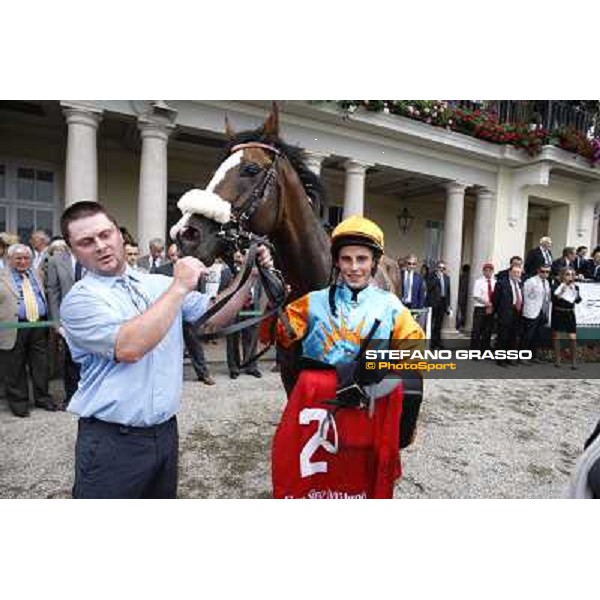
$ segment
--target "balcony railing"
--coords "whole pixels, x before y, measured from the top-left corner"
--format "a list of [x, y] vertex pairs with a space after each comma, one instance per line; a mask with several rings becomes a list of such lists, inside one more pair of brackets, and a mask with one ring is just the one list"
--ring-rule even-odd
[[585, 136], [597, 136], [600, 132], [600, 127], [595, 113], [589, 110], [583, 105], [575, 105], [571, 102], [547, 100], [504, 100], [502, 101], [449, 101], [450, 105], [470, 110], [481, 109], [496, 113], [498, 117], [498, 121], [503, 124], [517, 123], [541, 125], [548, 132], [567, 128], [578, 132]]
[[532, 157], [540, 153], [545, 144], [556, 146], [566, 151], [576, 153], [590, 161], [591, 166], [600, 166], [600, 101], [589, 101], [511, 100], [507, 101], [393, 100], [344, 100], [335, 102], [349, 116], [357, 110], [372, 112], [383, 112], [412, 119], [498, 144], [508, 144], [524, 150]]

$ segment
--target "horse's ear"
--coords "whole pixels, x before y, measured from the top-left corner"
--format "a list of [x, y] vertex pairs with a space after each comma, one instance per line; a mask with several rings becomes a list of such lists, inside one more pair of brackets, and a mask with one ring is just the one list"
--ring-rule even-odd
[[236, 134], [232, 127], [227, 115], [225, 115], [225, 132], [227, 136], [230, 140], [234, 138]]
[[279, 108], [276, 102], [272, 102], [272, 106], [271, 111], [265, 122], [264, 127], [264, 133], [269, 137], [279, 137]]

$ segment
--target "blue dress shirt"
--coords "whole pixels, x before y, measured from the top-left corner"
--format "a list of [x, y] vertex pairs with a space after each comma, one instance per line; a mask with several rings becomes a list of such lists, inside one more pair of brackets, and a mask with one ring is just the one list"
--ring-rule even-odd
[[124, 275], [119, 277], [104, 277], [91, 272], [74, 285], [61, 304], [60, 315], [66, 338], [74, 360], [82, 365], [79, 388], [72, 398], [68, 410], [82, 417], [94, 417], [104, 421], [133, 426], [152, 426], [169, 420], [179, 409], [183, 377], [183, 347], [182, 320], [195, 321], [204, 313], [209, 303], [208, 297], [198, 292], [192, 292], [186, 296], [182, 308], [164, 337], [155, 348], [133, 363], [122, 363], [115, 360], [115, 344], [119, 329], [126, 322], [140, 314], [166, 291], [174, 279], [170, 277], [136, 271], [127, 266]]
[[[27, 274], [34, 293], [38, 308], [39, 317], [44, 319], [47, 315], [47, 307], [45, 298], [39, 287], [37, 278], [33, 274], [32, 269], [28, 269]], [[23, 293], [22, 288], [23, 276], [18, 270], [13, 268], [12, 271], [12, 275], [19, 295], [18, 316], [18, 320], [26, 320], [26, 316], [25, 303], [23, 299]]]

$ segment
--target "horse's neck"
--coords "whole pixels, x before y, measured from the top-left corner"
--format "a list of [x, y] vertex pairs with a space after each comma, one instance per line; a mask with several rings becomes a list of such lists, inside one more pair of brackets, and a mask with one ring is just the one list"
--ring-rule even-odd
[[283, 203], [283, 216], [281, 224], [273, 237], [282, 265], [283, 276], [292, 287], [292, 297], [298, 297], [311, 291], [325, 287], [329, 279], [331, 267], [329, 240], [327, 235], [314, 213], [302, 185], [294, 171], [289, 167], [283, 169], [281, 196]]

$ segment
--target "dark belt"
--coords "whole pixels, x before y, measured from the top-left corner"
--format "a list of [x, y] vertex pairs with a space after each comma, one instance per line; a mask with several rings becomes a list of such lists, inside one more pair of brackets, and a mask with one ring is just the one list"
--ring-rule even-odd
[[149, 437], [156, 437], [161, 434], [161, 432], [176, 422], [176, 417], [174, 416], [161, 424], [145, 427], [125, 425], [103, 421], [94, 417], [81, 417], [79, 420], [80, 425], [83, 424], [101, 428], [114, 433], [118, 433], [124, 435], [139, 435]]
[[[33, 322], [45, 321], [47, 320], [47, 316], [46, 317], [45, 315], [41, 317], [36, 321]], [[18, 318], [18, 322], [32, 322], [25, 318]]]

